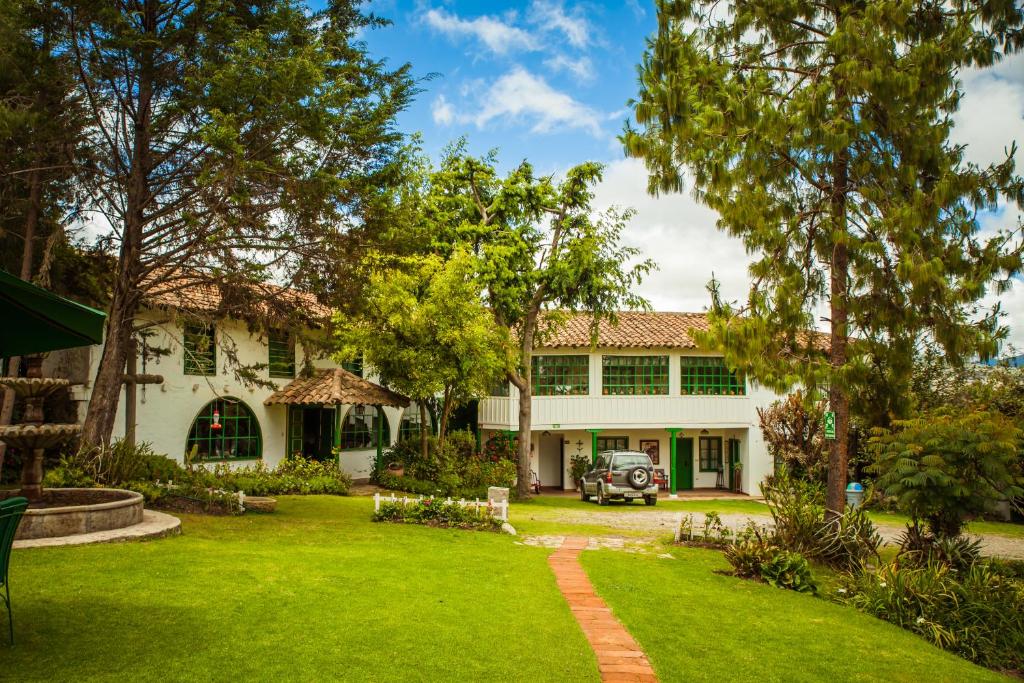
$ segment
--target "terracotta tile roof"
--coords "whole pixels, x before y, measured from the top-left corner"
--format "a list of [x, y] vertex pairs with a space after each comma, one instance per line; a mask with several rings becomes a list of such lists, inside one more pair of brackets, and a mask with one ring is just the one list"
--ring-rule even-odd
[[[708, 330], [707, 316], [701, 313], [623, 311], [617, 314], [618, 320], [615, 325], [604, 319], [599, 322], [597, 346], [607, 348], [669, 348], [692, 349], [698, 348], [693, 332]], [[571, 315], [564, 324], [543, 339], [539, 346], [543, 348], [589, 348], [591, 344], [591, 330], [592, 318], [585, 314]]]
[[341, 368], [316, 370], [311, 376], [296, 378], [264, 400], [264, 405], [289, 404], [314, 405], [330, 405], [349, 404], [380, 405], [406, 408], [410, 402], [408, 398], [359, 377]]
[[[617, 325], [603, 319], [599, 322], [596, 348], [641, 349], [698, 349], [696, 333], [708, 331], [709, 325], [706, 313], [678, 312], [650, 312], [622, 311], [617, 314]], [[570, 315], [564, 324], [545, 336], [538, 344], [538, 348], [591, 348], [591, 316], [584, 314]], [[829, 347], [829, 335], [819, 332], [812, 332], [817, 350], [826, 351]], [[807, 332], [798, 336], [800, 345], [807, 344]]]
[[199, 313], [217, 313], [243, 318], [253, 315], [255, 308], [258, 315], [277, 313], [284, 316], [297, 310], [312, 320], [327, 320], [331, 315], [333, 310], [322, 304], [311, 294], [269, 283], [264, 283], [248, 285], [248, 290], [233, 303], [226, 303], [225, 293], [222, 288], [198, 276], [191, 276], [183, 273], [169, 276], [155, 275], [152, 283], [148, 288], [144, 301], [149, 306], [164, 307]]

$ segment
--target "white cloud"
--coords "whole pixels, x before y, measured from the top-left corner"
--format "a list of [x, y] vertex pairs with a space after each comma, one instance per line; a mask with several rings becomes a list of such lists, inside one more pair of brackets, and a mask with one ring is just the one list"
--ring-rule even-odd
[[[951, 137], [954, 142], [966, 145], [965, 160], [984, 166], [1005, 160], [1005, 152], [1015, 140], [1018, 146], [1024, 146], [1024, 54], [1016, 54], [987, 69], [968, 69], [962, 75], [964, 95], [954, 119], [955, 125]], [[1006, 315], [1003, 322], [1009, 326], [1009, 342], [1020, 352], [1024, 347], [1024, 283], [1019, 278], [1009, 291], [1001, 295], [991, 294], [984, 299], [983, 304], [990, 306], [998, 301]], [[986, 214], [979, 217], [981, 236], [992, 235], [998, 228], [1013, 230], [1024, 216], [1021, 206], [1003, 205], [998, 212]], [[1024, 150], [1018, 149], [1016, 156], [1018, 174], [1024, 166]]]
[[471, 37], [476, 39], [495, 54], [503, 55], [516, 50], [537, 50], [537, 41], [529, 32], [512, 25], [515, 16], [511, 14], [508, 21], [490, 16], [482, 16], [471, 19], [464, 19], [443, 9], [431, 8], [424, 13], [423, 20], [431, 28], [452, 38]]
[[474, 123], [479, 129], [496, 120], [527, 121], [532, 123], [532, 132], [549, 133], [557, 130], [580, 128], [588, 131], [595, 136], [601, 136], [600, 117], [598, 113], [566, 94], [553, 88], [541, 77], [535, 75], [518, 65], [494, 82], [480, 97], [479, 109], [476, 113], [457, 115], [458, 121]]
[[555, 72], [567, 72], [579, 79], [583, 81], [591, 81], [595, 76], [593, 64], [588, 57], [581, 57], [578, 59], [572, 59], [563, 54], [559, 54], [544, 61], [545, 65], [551, 70]]
[[747, 269], [749, 260], [740, 241], [718, 230], [716, 226], [717, 213], [684, 193], [653, 197], [647, 193], [647, 172], [642, 160], [624, 159], [607, 164], [602, 182], [596, 187], [594, 205], [599, 211], [613, 205], [634, 208], [637, 212], [623, 236], [624, 243], [639, 248], [645, 257], [653, 259], [660, 269], [649, 275], [637, 291], [647, 298], [657, 311], [702, 311], [711, 303], [706, 287], [713, 274], [720, 282], [722, 294], [728, 300], [745, 300], [749, 284]]
[[571, 14], [567, 14], [561, 1], [556, 2], [552, 0], [535, 0], [531, 5], [530, 16], [532, 22], [547, 31], [557, 31], [563, 33], [570, 44], [576, 48], [583, 48], [590, 44], [592, 29], [589, 23], [578, 8]]
[[439, 95], [434, 101], [432, 105], [432, 117], [435, 123], [439, 125], [446, 126], [451, 125], [455, 119], [455, 114], [453, 108], [443, 95]]
[[[955, 125], [951, 138], [956, 142], [967, 144], [965, 158], [982, 166], [1005, 159], [1005, 151], [1015, 139], [1018, 145], [1024, 145], [1024, 54], [1019, 54], [1002, 61], [997, 67], [982, 70], [972, 69], [964, 73], [962, 78], [965, 95], [954, 118]], [[1022, 158], [1020, 150], [1017, 156], [1019, 166]]]

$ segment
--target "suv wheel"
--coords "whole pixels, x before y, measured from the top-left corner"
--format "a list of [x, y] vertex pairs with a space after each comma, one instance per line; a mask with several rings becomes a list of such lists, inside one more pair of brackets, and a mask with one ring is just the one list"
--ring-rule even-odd
[[579, 485], [580, 500], [587, 503], [590, 499], [590, 494], [586, 493], [585, 482], [582, 480], [580, 480]]
[[609, 505], [609, 499], [604, 495], [603, 486], [598, 485], [597, 492], [597, 502], [599, 506], [605, 506]]
[[657, 495], [648, 495], [650, 496], [645, 496], [644, 501], [647, 506], [655, 506], [657, 502]]

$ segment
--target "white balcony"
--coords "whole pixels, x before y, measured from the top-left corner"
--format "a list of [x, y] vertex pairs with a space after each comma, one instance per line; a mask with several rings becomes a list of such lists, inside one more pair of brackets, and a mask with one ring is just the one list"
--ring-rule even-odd
[[[746, 428], [758, 424], [754, 401], [748, 396], [542, 396], [532, 398], [532, 430], [601, 428], [688, 427]], [[491, 397], [480, 401], [479, 416], [480, 426], [485, 429], [516, 429], [518, 425], [518, 400], [514, 397]]]

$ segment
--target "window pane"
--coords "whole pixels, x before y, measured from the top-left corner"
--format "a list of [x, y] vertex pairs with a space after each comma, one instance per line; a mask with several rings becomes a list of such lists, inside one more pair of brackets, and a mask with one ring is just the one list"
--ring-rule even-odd
[[363, 377], [363, 358], [361, 353], [355, 359], [348, 361], [342, 362], [342, 368], [360, 377]]
[[294, 339], [291, 334], [285, 331], [271, 331], [268, 335], [268, 368], [269, 376], [273, 378], [293, 378], [295, 374], [295, 348]]
[[602, 394], [607, 395], [667, 395], [669, 386], [669, 356], [602, 356]]
[[699, 357], [683, 356], [681, 360], [681, 394], [686, 395], [745, 395], [745, 377], [741, 372], [729, 370], [721, 357]]
[[340, 437], [340, 446], [342, 450], [353, 449], [366, 449], [377, 448], [378, 423], [382, 430], [382, 443], [387, 446], [390, 442], [390, 433], [388, 423], [382, 412], [375, 406], [368, 406], [358, 405], [352, 407], [343, 419]]
[[184, 350], [184, 374], [209, 376], [216, 375], [215, 333], [213, 324], [189, 324], [184, 327], [183, 342]]
[[589, 356], [583, 355], [550, 355], [548, 356], [533, 356], [532, 362], [533, 388], [534, 395], [587, 395], [589, 391]]
[[194, 453], [195, 460], [257, 459], [262, 456], [261, 435], [258, 422], [250, 409], [243, 403], [235, 399], [226, 398], [212, 401], [206, 405], [195, 419], [190, 429], [186, 444], [186, 450]]
[[716, 472], [722, 469], [722, 441], [721, 437], [700, 437], [699, 442], [699, 467], [702, 472]]

